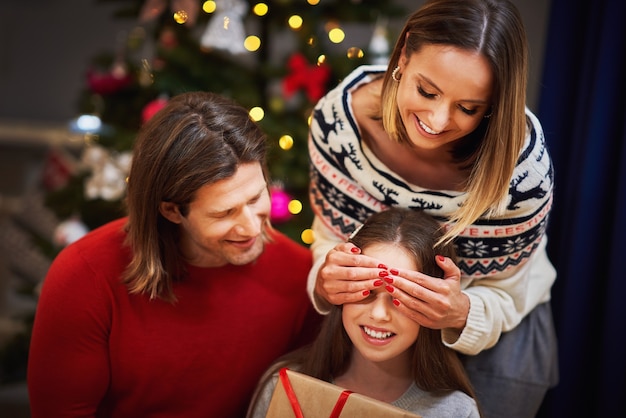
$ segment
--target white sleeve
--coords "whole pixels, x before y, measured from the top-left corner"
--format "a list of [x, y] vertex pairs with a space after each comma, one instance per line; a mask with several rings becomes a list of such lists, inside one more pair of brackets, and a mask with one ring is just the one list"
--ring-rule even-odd
[[516, 327], [527, 314], [539, 304], [548, 301], [550, 297], [550, 291], [556, 277], [556, 271], [547, 257], [546, 250], [547, 239], [545, 235], [541, 242], [527, 262], [509, 272], [478, 279], [462, 285], [470, 300], [470, 309], [465, 327], [460, 334], [456, 330], [448, 329], [442, 329], [442, 336], [444, 344], [453, 349], [462, 353], [472, 355], [494, 346], [498, 341], [502, 333], [509, 331]]

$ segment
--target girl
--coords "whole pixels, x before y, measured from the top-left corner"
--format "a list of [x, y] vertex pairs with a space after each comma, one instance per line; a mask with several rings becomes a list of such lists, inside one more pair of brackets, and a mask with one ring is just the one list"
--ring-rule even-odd
[[[287, 367], [347, 389], [396, 406], [423, 416], [480, 417], [472, 387], [455, 352], [442, 344], [440, 331], [423, 327], [399, 311], [393, 302], [394, 298], [383, 286], [393, 284], [393, 279], [382, 271], [380, 286], [360, 301], [332, 307], [322, 326], [321, 332], [312, 345], [288, 355], [278, 361], [264, 376], [249, 411], [249, 417], [264, 417], [277, 381], [276, 372], [282, 367]], [[436, 257], [455, 258], [452, 244], [436, 244], [441, 237], [440, 224], [423, 212], [395, 208], [374, 214], [349, 240], [366, 254], [386, 262], [394, 274], [411, 271], [419, 271], [435, 277], [441, 277], [442, 271], [435, 262]]]

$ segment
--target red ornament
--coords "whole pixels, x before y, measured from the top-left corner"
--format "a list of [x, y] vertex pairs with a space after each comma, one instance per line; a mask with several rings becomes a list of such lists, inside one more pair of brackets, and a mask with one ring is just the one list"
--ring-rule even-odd
[[308, 98], [312, 102], [317, 102], [326, 92], [326, 86], [331, 74], [330, 68], [326, 64], [314, 65], [309, 65], [306, 58], [301, 53], [296, 53], [291, 56], [288, 62], [288, 66], [291, 71], [291, 73], [283, 79], [283, 91], [286, 98], [290, 98], [297, 90], [304, 90]]
[[149, 120], [159, 111], [167, 105], [168, 99], [164, 97], [160, 97], [150, 102], [143, 108], [141, 116], [142, 116], [142, 123], [146, 123]]
[[48, 154], [43, 168], [42, 179], [43, 184], [46, 190], [53, 191], [60, 189], [66, 186], [70, 178], [73, 176], [76, 171], [76, 163], [70, 155], [58, 149], [53, 149]]
[[114, 66], [113, 69], [107, 72], [102, 72], [92, 69], [87, 72], [87, 80], [90, 90], [95, 93], [101, 95], [108, 95], [113, 94], [124, 89], [132, 84], [133, 78], [129, 72], [121, 70], [118, 66]]

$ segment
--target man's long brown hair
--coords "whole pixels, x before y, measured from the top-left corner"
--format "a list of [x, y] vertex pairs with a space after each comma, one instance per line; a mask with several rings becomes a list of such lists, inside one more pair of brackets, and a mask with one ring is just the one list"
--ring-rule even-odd
[[126, 242], [132, 250], [132, 258], [123, 278], [131, 293], [146, 293], [151, 298], [159, 298], [173, 302], [175, 297], [172, 291], [173, 282], [185, 276], [184, 262], [179, 246], [179, 226], [167, 220], [159, 212], [161, 202], [174, 202], [184, 217], [188, 214], [188, 207], [201, 187], [233, 176], [241, 163], [259, 162], [267, 178], [266, 161], [266, 138], [259, 126], [249, 118], [248, 111], [232, 101], [216, 94], [205, 92], [192, 92], [177, 95], [140, 130], [135, 146], [128, 184], [126, 202], [128, 210], [127, 237]]

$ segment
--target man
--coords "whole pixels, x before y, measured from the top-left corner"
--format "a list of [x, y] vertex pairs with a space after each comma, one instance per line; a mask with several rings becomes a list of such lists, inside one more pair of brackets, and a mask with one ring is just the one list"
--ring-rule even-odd
[[251, 121], [245, 109], [215, 94], [195, 92], [176, 96], [141, 129], [135, 146], [127, 193], [128, 217], [103, 226], [63, 250], [55, 260], [45, 280], [34, 323], [28, 367], [28, 382], [32, 417], [237, 417], [245, 415], [249, 398], [261, 374], [276, 358], [308, 341], [317, 329], [318, 318], [311, 306], [306, 291], [306, 278], [311, 265], [310, 251], [271, 229], [269, 224], [270, 202], [267, 183], [265, 138], [259, 127]]

